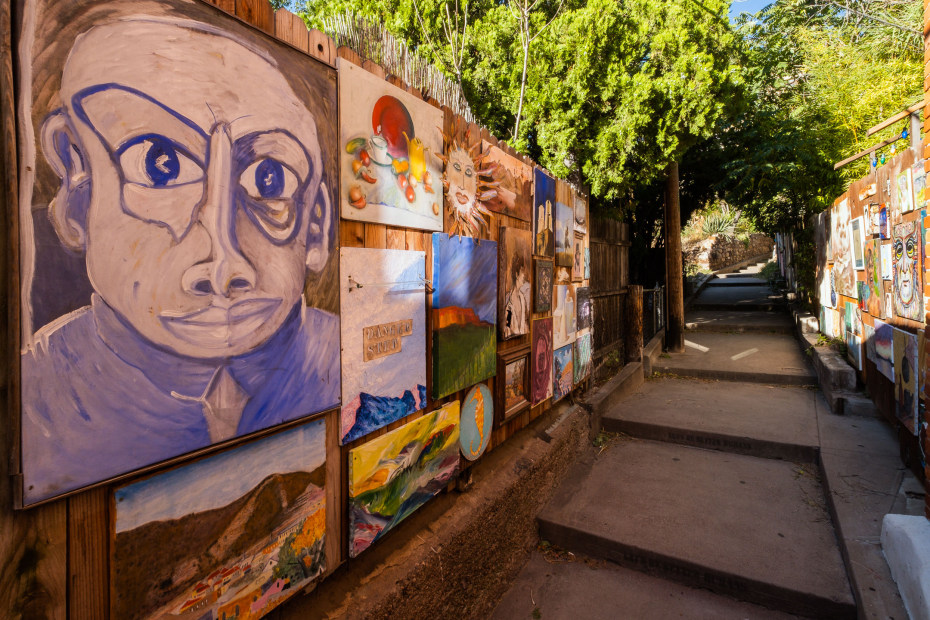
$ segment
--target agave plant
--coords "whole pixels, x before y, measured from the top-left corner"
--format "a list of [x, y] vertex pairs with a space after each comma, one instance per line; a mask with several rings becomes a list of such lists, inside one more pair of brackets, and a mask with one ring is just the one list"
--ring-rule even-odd
[[705, 216], [703, 221], [702, 228], [703, 234], [707, 237], [716, 235], [731, 238], [736, 234], [736, 225], [739, 218], [739, 212], [733, 212], [724, 204], [721, 209], [710, 213]]

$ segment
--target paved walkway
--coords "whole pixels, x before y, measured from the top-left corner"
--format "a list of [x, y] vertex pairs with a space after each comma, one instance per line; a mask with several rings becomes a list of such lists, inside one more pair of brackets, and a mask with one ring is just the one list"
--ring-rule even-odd
[[686, 353], [662, 356], [655, 365], [656, 375], [605, 415], [601, 422], [608, 442], [595, 457], [579, 464], [538, 519], [541, 543], [521, 575], [495, 611], [493, 618], [595, 618], [874, 618], [902, 620], [908, 618], [880, 550], [881, 517], [890, 512], [923, 514], [922, 487], [898, 459], [897, 440], [882, 419], [832, 415], [796, 338], [781, 299], [743, 274], [710, 281], [687, 314]]

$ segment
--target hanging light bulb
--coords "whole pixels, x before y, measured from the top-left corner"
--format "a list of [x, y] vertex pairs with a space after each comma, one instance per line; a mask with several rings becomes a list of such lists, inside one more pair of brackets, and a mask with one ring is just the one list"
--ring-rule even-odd
[[879, 160], [881, 164], [885, 164], [886, 158], [884, 153], [880, 156]]
[[894, 155], [896, 151], [896, 146], [897, 145], [893, 144], [891, 146], [891, 154]]
[[902, 130], [901, 137], [902, 139], [906, 139], [908, 136], [908, 131], [906, 128]]

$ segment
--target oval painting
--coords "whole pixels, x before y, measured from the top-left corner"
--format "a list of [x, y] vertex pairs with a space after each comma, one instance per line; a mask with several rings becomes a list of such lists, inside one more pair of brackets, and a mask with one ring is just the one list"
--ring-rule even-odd
[[463, 456], [470, 461], [478, 459], [486, 449], [490, 440], [494, 414], [493, 400], [490, 389], [484, 384], [477, 384], [467, 394], [462, 404], [460, 423], [460, 446]]

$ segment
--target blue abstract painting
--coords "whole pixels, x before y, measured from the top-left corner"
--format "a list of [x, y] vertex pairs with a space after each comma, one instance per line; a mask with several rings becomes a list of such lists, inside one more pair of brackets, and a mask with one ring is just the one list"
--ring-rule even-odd
[[534, 211], [533, 215], [534, 255], [552, 257], [554, 252], [554, 242], [553, 219], [556, 202], [556, 191], [555, 180], [538, 169], [534, 169]]

